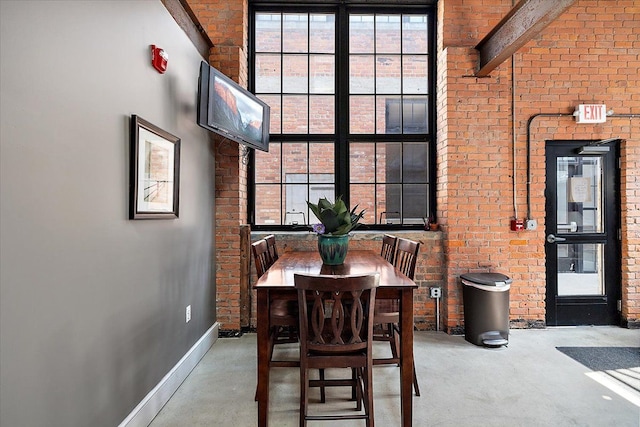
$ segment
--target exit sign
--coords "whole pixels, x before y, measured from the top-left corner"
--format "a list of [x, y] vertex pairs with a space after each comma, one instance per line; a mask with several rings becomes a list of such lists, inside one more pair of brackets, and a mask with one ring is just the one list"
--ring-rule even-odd
[[605, 123], [607, 114], [606, 113], [606, 105], [602, 104], [579, 104], [575, 110], [574, 115], [576, 118], [576, 123]]

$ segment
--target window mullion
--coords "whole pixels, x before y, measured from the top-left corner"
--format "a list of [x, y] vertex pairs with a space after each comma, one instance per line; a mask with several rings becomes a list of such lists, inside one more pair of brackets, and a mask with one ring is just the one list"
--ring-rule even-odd
[[336, 62], [337, 66], [336, 75], [336, 94], [337, 98], [336, 113], [337, 117], [336, 126], [335, 172], [336, 180], [336, 197], [342, 195], [345, 202], [350, 206], [349, 193], [349, 152], [348, 145], [349, 109], [349, 84], [348, 63], [349, 23], [347, 9], [343, 4], [338, 8], [336, 31], [336, 52], [337, 58]]

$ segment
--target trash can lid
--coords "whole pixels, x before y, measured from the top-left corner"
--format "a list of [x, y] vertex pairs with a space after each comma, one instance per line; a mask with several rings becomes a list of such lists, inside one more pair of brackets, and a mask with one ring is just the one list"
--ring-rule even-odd
[[509, 284], [512, 282], [511, 278], [503, 274], [499, 273], [467, 273], [461, 275], [461, 278], [468, 281], [473, 283], [491, 286], [501, 286]]

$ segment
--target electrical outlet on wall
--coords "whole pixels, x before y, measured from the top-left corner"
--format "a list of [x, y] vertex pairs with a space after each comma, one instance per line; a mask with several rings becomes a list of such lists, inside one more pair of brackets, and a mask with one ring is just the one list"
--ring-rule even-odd
[[186, 323], [188, 323], [191, 319], [191, 305], [188, 305], [186, 308]]
[[430, 289], [430, 297], [433, 298], [441, 298], [441, 288], [439, 287], [433, 287], [431, 288]]

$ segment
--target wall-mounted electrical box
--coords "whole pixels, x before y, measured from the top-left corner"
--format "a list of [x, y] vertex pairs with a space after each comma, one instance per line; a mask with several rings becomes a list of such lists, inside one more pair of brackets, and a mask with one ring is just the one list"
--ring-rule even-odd
[[524, 220], [522, 219], [512, 219], [510, 225], [511, 232], [512, 231], [522, 231], [525, 229]]

